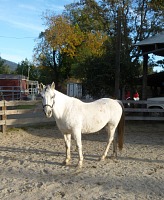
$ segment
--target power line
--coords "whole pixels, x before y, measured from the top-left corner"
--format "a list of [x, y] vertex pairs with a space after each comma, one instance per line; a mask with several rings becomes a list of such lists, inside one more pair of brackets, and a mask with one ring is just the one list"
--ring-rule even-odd
[[34, 37], [19, 37], [5, 36], [1, 36], [0, 34], [0, 38], [14, 39], [37, 39]]

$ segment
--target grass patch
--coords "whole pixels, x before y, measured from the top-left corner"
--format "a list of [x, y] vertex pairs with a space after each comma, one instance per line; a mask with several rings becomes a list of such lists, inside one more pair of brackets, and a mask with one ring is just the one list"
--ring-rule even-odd
[[36, 105], [20, 105], [16, 106], [16, 109], [32, 109], [36, 107]]

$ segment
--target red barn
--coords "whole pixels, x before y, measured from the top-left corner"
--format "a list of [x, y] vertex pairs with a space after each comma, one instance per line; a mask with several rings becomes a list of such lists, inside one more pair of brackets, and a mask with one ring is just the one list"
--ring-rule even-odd
[[[29, 82], [33, 82], [31, 81], [29, 81], [26, 76], [20, 75], [4, 74], [0, 74], [0, 100], [25, 100], [29, 94]], [[37, 86], [37, 81], [32, 81], [36, 83], [36, 88]]]

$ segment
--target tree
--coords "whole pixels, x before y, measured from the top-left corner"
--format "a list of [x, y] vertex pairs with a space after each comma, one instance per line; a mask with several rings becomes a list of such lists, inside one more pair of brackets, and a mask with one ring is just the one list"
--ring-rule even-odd
[[10, 74], [11, 72], [10, 67], [7, 65], [6, 65], [4, 60], [0, 57], [0, 74]]
[[[102, 64], [99, 61], [99, 71], [97, 70], [97, 76], [101, 77], [100, 76], [101, 72], [105, 71], [106, 72], [108, 71], [108, 80], [110, 81], [105, 81], [105, 78], [101, 81], [103, 84], [103, 80], [104, 80], [104, 84], [108, 87], [114, 87], [113, 78], [113, 71], [115, 67], [115, 61], [113, 62], [118, 55], [116, 52], [116, 35], [117, 17], [116, 12], [117, 14], [118, 5], [119, 5], [117, 1], [106, 1], [101, 4], [98, 5], [95, 1], [90, 1], [84, 0], [79, 2], [82, 2], [73, 5], [72, 3], [70, 7], [66, 7], [73, 10], [69, 10], [69, 13], [71, 13], [71, 19], [74, 23], [78, 23], [80, 27], [81, 27], [85, 30], [88, 29], [90, 22], [90, 28], [92, 32], [96, 32], [99, 28], [104, 35], [108, 35], [108, 44], [104, 49], [103, 54], [101, 54], [102, 58], [98, 60], [100, 61], [101, 59]], [[129, 52], [130, 52], [129, 48], [131, 40], [128, 38], [129, 30], [127, 27], [127, 17], [124, 13], [125, 8], [128, 9], [126, 3], [122, 2], [124, 3], [121, 10], [122, 20], [122, 42], [123, 44], [121, 50], [121, 58], [125, 59], [125, 60], [127, 64], [127, 61], [131, 62]], [[92, 65], [95, 64], [96, 69], [98, 69], [96, 62], [91, 62]], [[86, 22], [82, 21], [85, 17], [89, 20]], [[85, 70], [86, 73], [90, 73], [90, 70]], [[87, 63], [92, 59], [87, 59]], [[103, 59], [104, 59], [106, 64], [104, 65]], [[90, 76], [86, 74], [87, 77], [91, 77]], [[123, 60], [121, 63], [123, 63], [122, 65], [124, 65]], [[108, 82], [109, 86], [105, 83]], [[95, 58], [94, 56], [95, 60], [97, 60], [96, 56]], [[85, 62], [83, 62], [83, 65], [85, 65]], [[90, 68], [95, 68], [91, 66], [90, 66]], [[107, 92], [110, 89], [106, 89]], [[122, 74], [124, 74], [123, 71], [122, 69]], [[122, 83], [124, 82], [126, 81], [122, 81]], [[124, 24], [123, 22], [124, 19]], [[128, 65], [129, 67], [129, 62]], [[103, 74], [102, 75], [103, 78]]]
[[[51, 77], [51, 74], [55, 74], [54, 77], [57, 76], [60, 81], [72, 76], [76, 78], [81, 78], [85, 83], [86, 87], [90, 88], [93, 92], [100, 91], [100, 88], [105, 88], [106, 93], [111, 92], [114, 85], [114, 81], [115, 61], [117, 57], [116, 49], [117, 27], [117, 15], [118, 7], [120, 10], [121, 28], [120, 63], [120, 88], [127, 84], [135, 84], [136, 77], [142, 76], [142, 64], [140, 58], [141, 53], [133, 45], [139, 41], [157, 33], [163, 29], [163, 8], [160, 3], [156, 9], [154, 5], [155, 0], [114, 0], [103, 0], [98, 3], [94, 0], [81, 0], [81, 1], [67, 5], [65, 10], [62, 15], [58, 15], [50, 14], [45, 16], [47, 26], [37, 48], [37, 57], [40, 63], [39, 65], [48, 72], [52, 70], [49, 76]], [[97, 87], [94, 91], [93, 87], [90, 87], [91, 83]]]
[[54, 81], [56, 85], [55, 87], [58, 88], [59, 80], [61, 82], [67, 78], [68, 75], [69, 77], [70, 71], [70, 63], [72, 59], [72, 58], [65, 53], [64, 52], [60, 53], [60, 51], [56, 50], [53, 49], [47, 40], [45, 35], [45, 31], [44, 33], [42, 32], [39, 37], [39, 41], [37, 45], [34, 50], [35, 52], [34, 56], [36, 65], [37, 65], [40, 73], [40, 79], [44, 84], [48, 84], [53, 81]]
[[34, 49], [34, 62], [38, 68], [40, 76], [40, 82], [42, 82], [44, 84], [49, 84], [49, 83], [54, 81], [55, 82], [57, 87], [58, 87], [58, 75], [59, 71], [57, 66], [60, 66], [60, 64], [59, 65], [56, 63], [60, 63], [60, 56], [57, 54], [56, 56], [55, 53], [57, 52], [53, 51], [53, 50], [48, 42], [45, 37], [45, 32], [41, 32], [38, 38], [38, 42], [35, 48]]
[[[59, 77], [54, 81], [58, 82], [58, 79], [62, 80], [70, 77], [72, 73], [72, 69], [75, 65], [74, 64], [80, 60], [84, 60], [88, 56], [96, 56], [94, 55], [100, 56], [103, 52], [103, 47], [102, 49], [103, 44], [107, 37], [99, 31], [95, 32], [82, 32], [78, 25], [79, 24], [73, 25], [68, 19], [61, 15], [56, 16], [50, 15], [51, 16], [45, 15], [47, 28], [44, 33], [42, 33], [41, 41], [40, 41], [35, 49], [35, 57], [40, 62], [39, 66], [45, 66], [49, 67], [54, 70], [55, 77]], [[45, 64], [49, 62], [49, 65]]]
[[97, 2], [98, 1], [92, 0], [82, 0], [80, 1], [75, 3], [71, 3], [71, 4], [65, 6], [65, 10], [63, 13], [64, 17], [68, 18], [71, 22], [73, 25], [78, 24], [78, 25], [83, 32], [96, 31], [103, 31], [103, 32], [107, 31], [106, 27], [107, 23], [105, 18], [103, 16], [103, 11], [102, 9]]
[[46, 31], [45, 30], [45, 35], [46, 39], [54, 51], [58, 51], [60, 54], [65, 53], [69, 56], [72, 57], [74, 57], [76, 53], [76, 47], [80, 45], [84, 39], [83, 34], [80, 30], [78, 26], [72, 26], [70, 21], [62, 16], [62, 15], [58, 16], [49, 16], [51, 17], [46, 16], [47, 24], [48, 27]]
[[[159, 9], [157, 10], [154, 6], [154, 5], [156, 1], [142, 0], [133, 0], [134, 4], [132, 4], [133, 13], [131, 17], [131, 19], [133, 23], [130, 24], [133, 43], [134, 44], [158, 33], [162, 31], [164, 27], [164, 9]], [[133, 56], [135, 56], [137, 60], [138, 58], [139, 55], [140, 57], [140, 51], [136, 50], [138, 49], [133, 48], [132, 51]], [[158, 5], [160, 4], [155, 4]]]
[[48, 28], [45, 33], [46, 39], [50, 45], [53, 49], [53, 50], [59, 52], [62, 56], [62, 54], [66, 54], [69, 57], [73, 58], [77, 56], [78, 55], [78, 51], [79, 47], [80, 49], [84, 46], [88, 48], [89, 48], [91, 56], [92, 55], [97, 55], [101, 54], [101, 47], [103, 43], [107, 38], [105, 34], [100, 31], [82, 31], [77, 22], [74, 26], [71, 22], [71, 21], [66, 18], [62, 16], [51, 16], [50, 18], [46, 17], [47, 21]]
[[[116, 29], [116, 24], [117, 20], [116, 15], [118, 7], [121, 9], [121, 53], [120, 51], [121, 57], [121, 75], [120, 80], [124, 80], [124, 85], [127, 81], [132, 84], [136, 76], [142, 75], [140, 62], [140, 57], [141, 53], [133, 45], [142, 40], [161, 31], [163, 28], [164, 23], [163, 22], [163, 13], [162, 9], [158, 14], [153, 8], [148, 0], [139, 0], [114, 1], [110, 0], [106, 1], [104, 0], [101, 5], [104, 11], [104, 17], [108, 18], [110, 30], [114, 38], [115, 37]], [[129, 77], [131, 81], [127, 80]]]
[[151, 7], [154, 7], [152, 8], [158, 12], [158, 11], [162, 12], [161, 11], [163, 12], [164, 11], [164, 7], [163, 0], [151, 0], [149, 3]]
[[23, 75], [27, 77], [32, 80], [39, 80], [39, 73], [37, 68], [36, 68], [34, 64], [29, 61], [28, 60], [28, 59], [23, 60], [25, 61], [21, 61], [21, 63], [18, 63], [17, 69], [15, 71], [16, 74]]

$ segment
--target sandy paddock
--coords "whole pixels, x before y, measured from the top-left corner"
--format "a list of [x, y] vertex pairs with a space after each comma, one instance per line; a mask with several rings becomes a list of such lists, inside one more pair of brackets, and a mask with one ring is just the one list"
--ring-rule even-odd
[[76, 167], [78, 155], [75, 149], [75, 144], [72, 140], [72, 162], [70, 166], [63, 166], [62, 163], [65, 157], [65, 148], [63, 138], [54, 124], [50, 126], [11, 129], [5, 134], [0, 133], [0, 199], [7, 200], [29, 200], [40, 200], [63, 199], [72, 200], [76, 199], [91, 200], [123, 200], [160, 200], [164, 199], [164, 123], [154, 122], [126, 122], [125, 143], [122, 152], [118, 152], [118, 160], [111, 160], [109, 156], [104, 162], [99, 162], [98, 160], [104, 149], [106, 142], [106, 133], [103, 131], [96, 133], [83, 135], [84, 166], [79, 171]]

